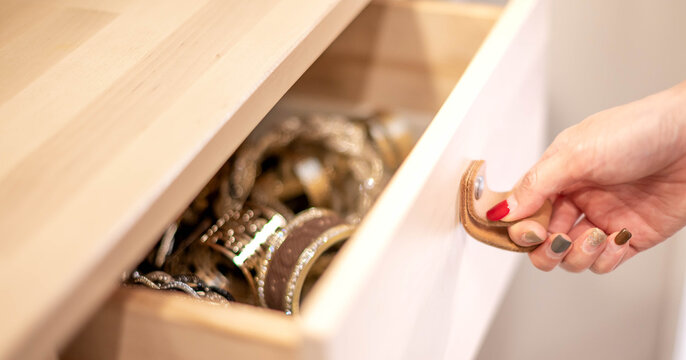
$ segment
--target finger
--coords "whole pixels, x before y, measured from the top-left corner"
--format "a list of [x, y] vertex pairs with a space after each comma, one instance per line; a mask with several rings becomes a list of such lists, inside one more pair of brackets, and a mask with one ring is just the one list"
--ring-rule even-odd
[[548, 228], [548, 232], [568, 233], [578, 219], [581, 214], [581, 212], [569, 198], [563, 196], [558, 198], [553, 204], [552, 214]]
[[578, 238], [574, 238], [571, 250], [567, 254], [561, 262], [560, 267], [571, 272], [580, 272], [586, 270], [593, 264], [603, 251], [605, 249], [607, 236], [603, 231], [597, 228], [591, 228], [582, 233]]
[[518, 222], [508, 228], [509, 235], [513, 242], [521, 246], [530, 246], [542, 243], [547, 238], [547, 230], [538, 222], [531, 220], [525, 220]]
[[517, 244], [521, 246], [530, 246], [542, 243], [546, 239], [548, 232], [554, 232], [567, 233], [572, 227], [582, 212], [575, 206], [573, 202], [563, 197], [559, 197], [553, 204], [552, 216], [547, 230], [540, 223], [530, 220], [522, 220], [509, 227], [508, 231], [511, 239]]
[[499, 219], [490, 219], [497, 220], [512, 221], [524, 218], [533, 214], [539, 209], [547, 198], [558, 193], [575, 182], [575, 178], [574, 167], [569, 165], [573, 163], [565, 151], [559, 151], [545, 159], [539, 161], [519, 182], [505, 201], [508, 212], [498, 212], [498, 214], [505, 214]]
[[631, 237], [631, 233], [626, 229], [622, 229], [621, 231], [611, 234], [608, 238], [606, 247], [600, 255], [591, 266], [590, 270], [598, 274], [608, 273], [616, 268], [630, 248], [629, 240]]
[[582, 234], [590, 229], [598, 227], [596, 225], [592, 223], [591, 223], [585, 216], [580, 219], [577, 224], [572, 227], [567, 233], [570, 237], [570, 238], [575, 239], [582, 235]]
[[571, 248], [571, 241], [567, 235], [560, 233], [556, 233], [549, 235], [545, 242], [538, 246], [536, 249], [529, 253], [530, 260], [534, 266], [543, 271], [549, 271], [559, 264]]

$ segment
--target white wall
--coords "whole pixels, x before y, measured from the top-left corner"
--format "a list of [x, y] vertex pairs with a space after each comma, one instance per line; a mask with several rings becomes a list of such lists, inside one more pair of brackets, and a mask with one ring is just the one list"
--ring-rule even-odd
[[[536, 271], [528, 262], [523, 262], [495, 320], [479, 355], [479, 359], [671, 359], [686, 259], [686, 233], [682, 232], [666, 243], [634, 258], [610, 275], [571, 274], [558, 270], [550, 273]], [[594, 112], [639, 98], [686, 79], [686, 1], [682, 0], [553, 0], [550, 75], [550, 137]]]

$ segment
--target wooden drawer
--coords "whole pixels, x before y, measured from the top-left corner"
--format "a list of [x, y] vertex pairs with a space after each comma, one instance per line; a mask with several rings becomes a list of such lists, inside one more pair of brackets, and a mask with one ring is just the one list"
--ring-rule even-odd
[[503, 9], [478, 4], [407, 1], [371, 3], [287, 93], [278, 108], [308, 100], [326, 101], [347, 107], [390, 108], [428, 115], [425, 132], [357, 231], [306, 300], [301, 315], [291, 318], [280, 313], [240, 304], [225, 307], [199, 302], [182, 296], [139, 289], [120, 289], [96, 315], [65, 352], [65, 358], [90, 358], [145, 359], [184, 358], [288, 359], [473, 358], [519, 257], [469, 240], [458, 224], [456, 203], [459, 179], [470, 159], [487, 159], [488, 179], [493, 187], [507, 188], [536, 159], [541, 149], [544, 132], [545, 100], [544, 96], [545, 4], [543, 0], [514, 0]]
[[[0, 285], [9, 290], [1, 297], [0, 358], [42, 358], [59, 350], [67, 358], [350, 358], [468, 358], [475, 354], [518, 257], [471, 241], [458, 224], [456, 203], [459, 179], [469, 159], [487, 159], [489, 182], [495, 187], [508, 187], [539, 154], [544, 131], [544, 54], [547, 30], [545, 0], [512, 0], [504, 9], [480, 4], [404, 0], [372, 3], [353, 21], [369, 0], [198, 0], [104, 1], [82, 0], [1, 0], [0, 5], [0, 156], [0, 222], [4, 237], [0, 253]], [[274, 111], [311, 99], [348, 108], [386, 108], [418, 114], [425, 132], [355, 234], [308, 297], [298, 317], [239, 304], [223, 308], [174, 295], [137, 289], [118, 289], [120, 273], [136, 264], [165, 228], [288, 89], [292, 88]], [[81, 333], [68, 345], [64, 345], [81, 326]], [[319, 57], [345, 27], [338, 39]]]
[[364, 7], [369, 0], [191, 0], [112, 1], [92, 0], [0, 0], [0, 226], [3, 230], [0, 255], [0, 285], [9, 290], [0, 299], [0, 358], [44, 358], [65, 343], [120, 284], [122, 271], [135, 265], [160, 234], [163, 227], [171, 222], [285, 92]]

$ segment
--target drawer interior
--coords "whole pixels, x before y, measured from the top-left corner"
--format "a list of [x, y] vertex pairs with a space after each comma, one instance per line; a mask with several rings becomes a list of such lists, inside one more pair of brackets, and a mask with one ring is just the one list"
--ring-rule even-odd
[[372, 4], [348, 27], [299, 80], [285, 96], [284, 101], [304, 98], [342, 103], [349, 107], [387, 108], [397, 110], [407, 110], [429, 115], [429, 121], [446, 99], [482, 43], [501, 11], [499, 7], [476, 4], [439, 2], [435, 1], [400, 1]]
[[[266, 119], [275, 118], [294, 109], [331, 110], [341, 109], [345, 113], [391, 110], [407, 114], [418, 138], [451, 92], [500, 15], [502, 8], [489, 5], [425, 1], [372, 2], [287, 93]], [[217, 356], [236, 358], [285, 359], [302, 357], [309, 325], [318, 321], [309, 311], [309, 307], [326, 308], [321, 292], [334, 291], [342, 270], [325, 273], [304, 305], [302, 316], [288, 317], [279, 312], [241, 304], [222, 306], [201, 302], [181, 295], [135, 288], [120, 289], [89, 322], [64, 353], [65, 358], [190, 358]], [[352, 259], [374, 259], [358, 253], [363, 247], [346, 245], [331, 266], [338, 269], [349, 267]], [[365, 233], [363, 228], [348, 242], [374, 242], [375, 234]]]

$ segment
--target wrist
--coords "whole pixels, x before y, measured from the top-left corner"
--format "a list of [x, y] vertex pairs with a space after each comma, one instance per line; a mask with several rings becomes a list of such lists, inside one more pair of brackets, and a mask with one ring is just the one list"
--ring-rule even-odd
[[663, 96], [664, 105], [663, 108], [662, 119], [673, 126], [676, 131], [676, 135], [678, 136], [679, 148], [682, 154], [686, 154], [686, 81], [684, 81], [675, 86], [664, 91]]

